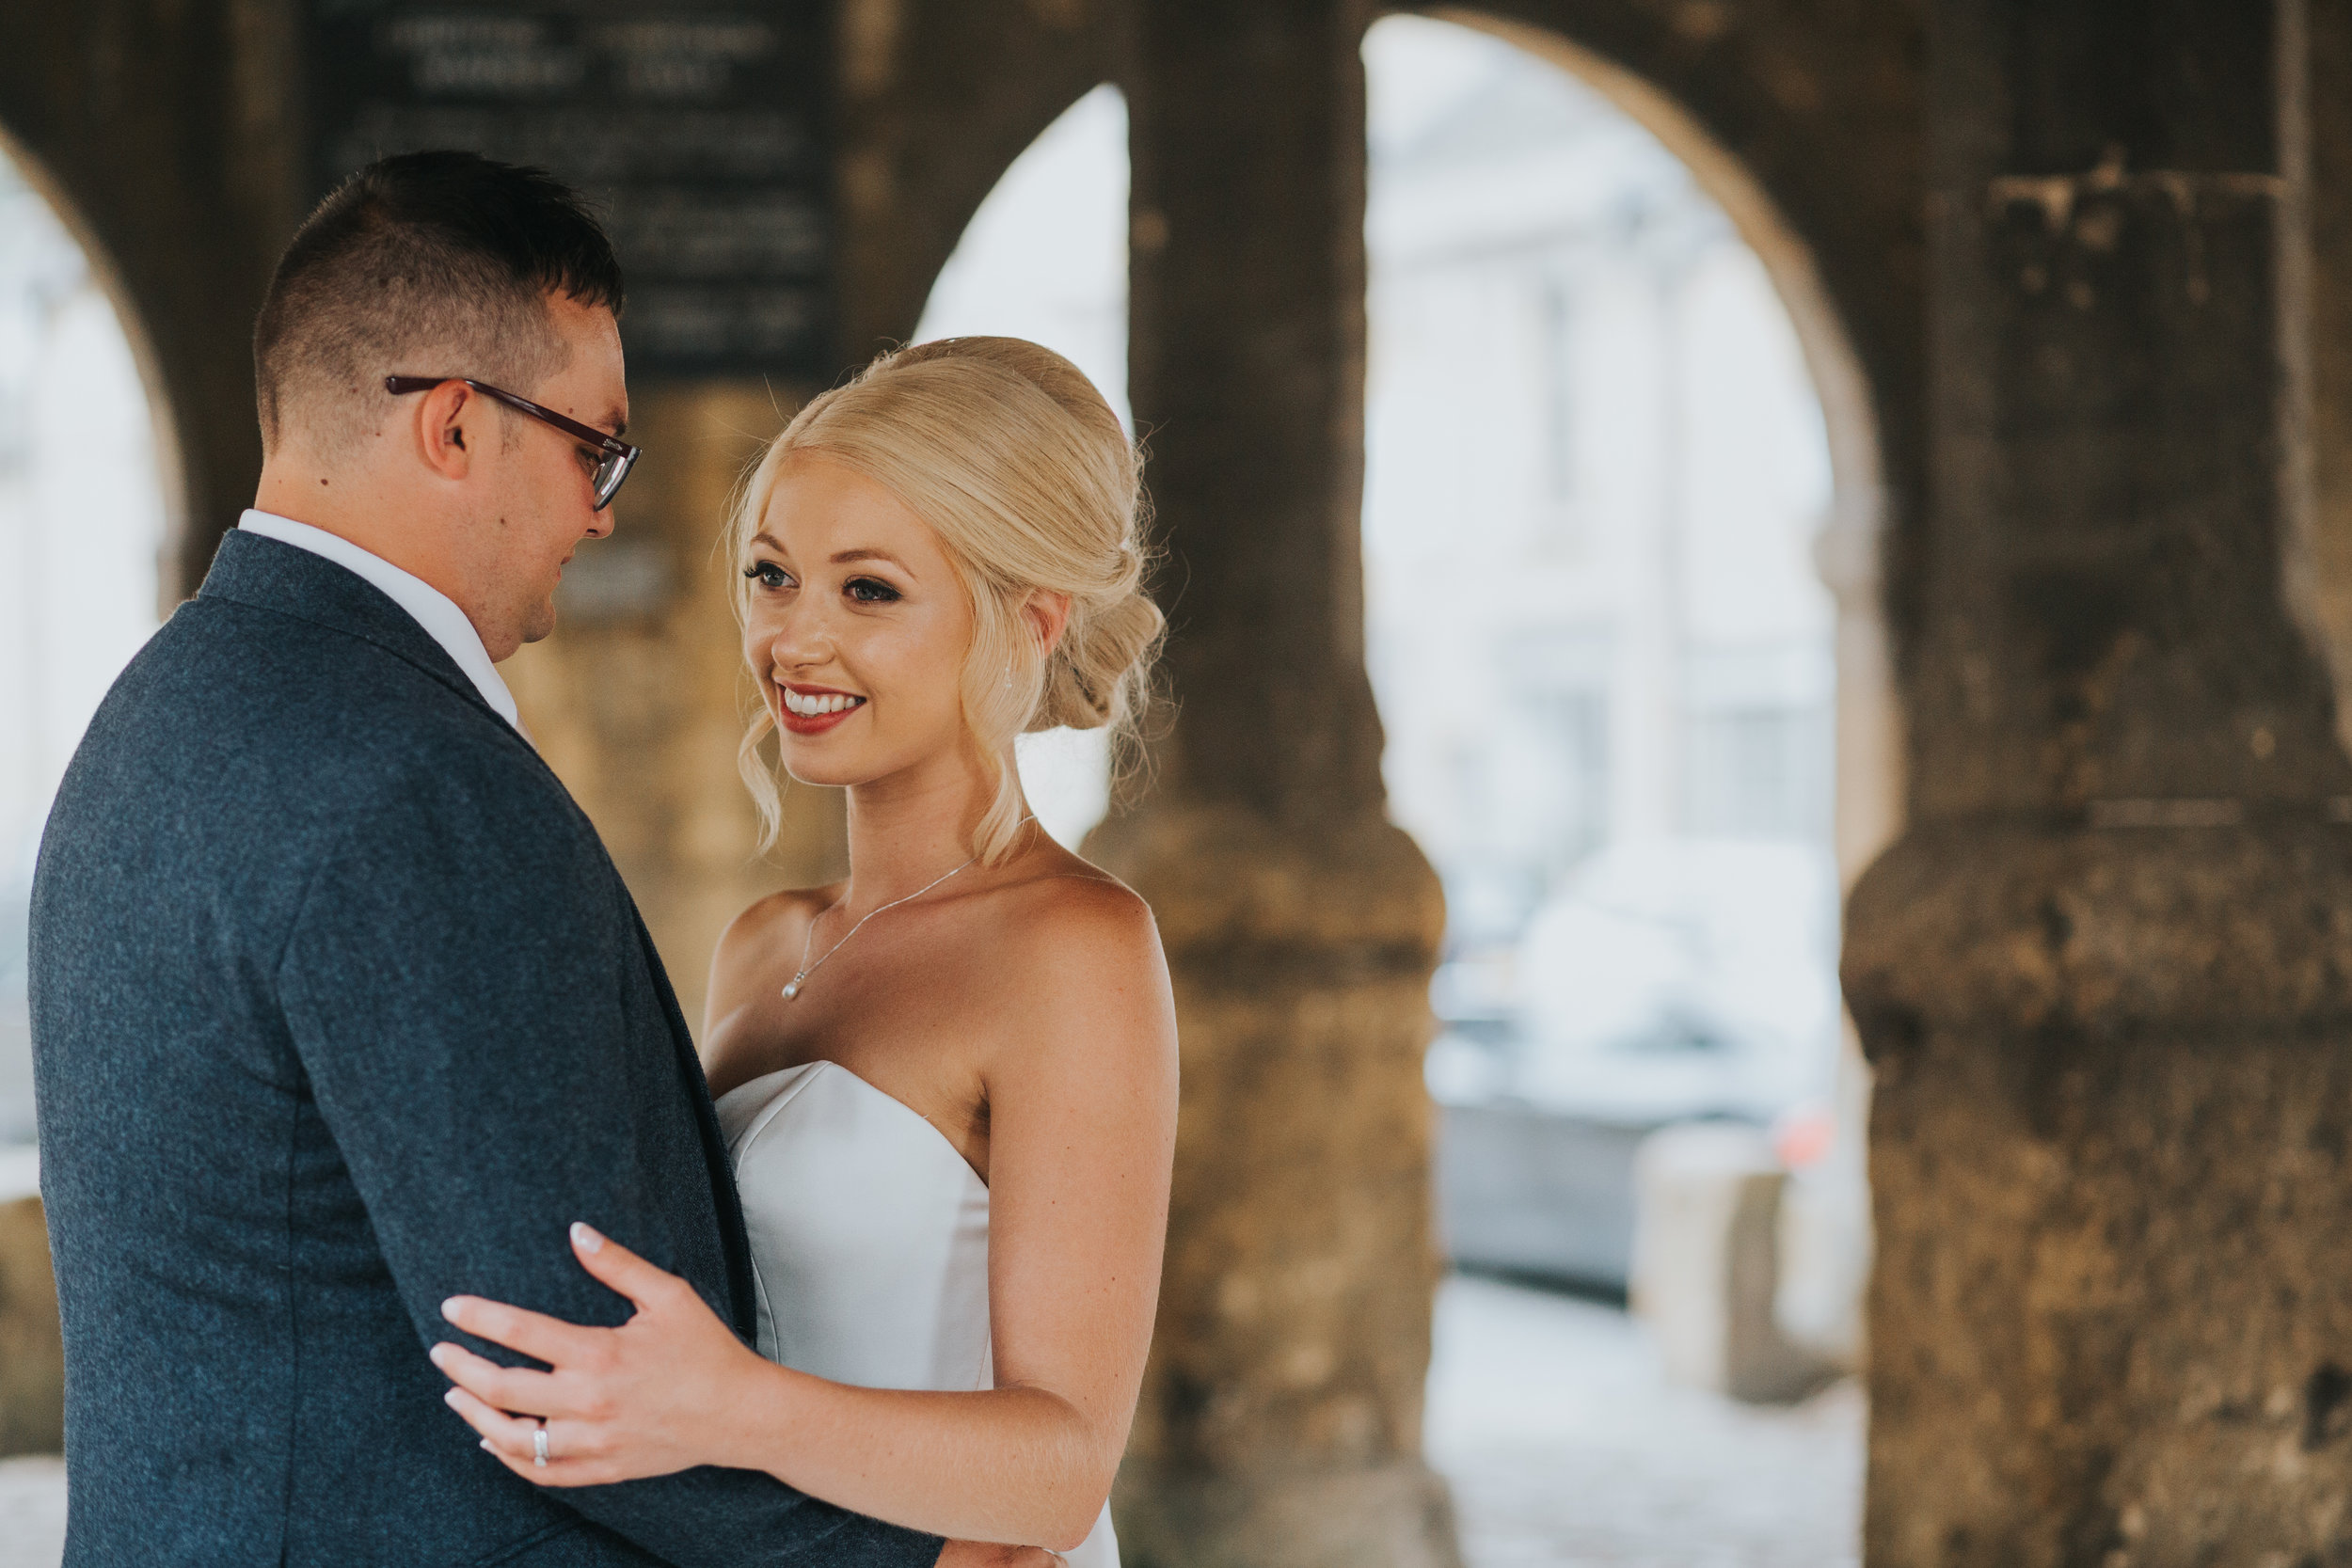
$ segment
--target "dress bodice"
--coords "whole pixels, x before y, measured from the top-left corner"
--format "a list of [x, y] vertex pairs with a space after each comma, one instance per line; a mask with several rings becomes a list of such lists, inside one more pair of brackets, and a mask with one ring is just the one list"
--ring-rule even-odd
[[[756, 1285], [758, 1350], [771, 1360], [815, 1375], [861, 1386], [973, 1392], [993, 1386], [988, 1287], [989, 1192], [958, 1149], [921, 1115], [836, 1063], [818, 1061], [760, 1076], [730, 1090], [716, 1102], [741, 1198]], [[1107, 1509], [1082, 1548], [1066, 1556], [1073, 1568], [1118, 1568], [1117, 1549]]]

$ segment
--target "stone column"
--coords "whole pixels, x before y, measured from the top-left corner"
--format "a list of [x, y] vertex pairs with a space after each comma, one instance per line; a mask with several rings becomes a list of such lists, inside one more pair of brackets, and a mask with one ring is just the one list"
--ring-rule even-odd
[[1852, 895], [1846, 961], [1848, 998], [1878, 1071], [1872, 1145], [1879, 1261], [1871, 1301], [1872, 1412], [1866, 1558], [1875, 1568], [2332, 1562], [2352, 1552], [2345, 1483], [2352, 1450], [2352, 773], [2337, 743], [2330, 684], [2297, 621], [2307, 596], [2302, 0], [2122, 8], [2083, 0], [1934, 0], [1931, 51], [1931, 483], [1918, 623], [1905, 626], [1911, 825]]
[[[2316, 614], [2338, 692], [2352, 689], [2352, 0], [2310, 0], [2311, 75], [2307, 89], [2311, 114], [2310, 199], [2312, 261], [2312, 380], [2313, 572]], [[2339, 705], [2338, 733], [2352, 742], [2352, 708]]]
[[1143, 805], [1099, 829], [1090, 847], [1152, 902], [1176, 979], [1184, 1080], [1174, 1205], [1157, 1339], [1116, 1512], [1134, 1568], [1443, 1568], [1457, 1561], [1444, 1489], [1420, 1460], [1420, 1422], [1438, 1259], [1430, 1219], [1431, 1113], [1420, 1069], [1432, 1024], [1426, 994], [1444, 920], [1438, 883], [1416, 847], [1383, 816], [1379, 728], [1363, 663], [1359, 569], [1364, 317], [1362, 5], [1356, 0], [1144, 0], [1134, 12], [1128, 81], [1134, 172], [1131, 388], [1168, 561], [1157, 581], [1176, 626], [1167, 659], [1175, 707]]
[[736, 483], [795, 407], [756, 380], [647, 384], [632, 389], [632, 438], [646, 453], [617, 499], [614, 535], [583, 546], [565, 574], [555, 635], [522, 651], [502, 668], [535, 742], [596, 824], [646, 918], [691, 1024], [698, 1030], [710, 955], [722, 929], [744, 906], [779, 887], [821, 881], [844, 869], [839, 792], [789, 785], [785, 834], [772, 857], [758, 859], [756, 813], [732, 765], [749, 696], [728, 594], [730, 563], [718, 551]]

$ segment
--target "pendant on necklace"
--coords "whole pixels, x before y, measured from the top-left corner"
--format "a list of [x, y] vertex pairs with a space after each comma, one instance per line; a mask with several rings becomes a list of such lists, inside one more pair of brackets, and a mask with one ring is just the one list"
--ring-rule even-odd
[[782, 990], [782, 997], [787, 1001], [795, 1000], [800, 992], [803, 975], [796, 975], [793, 980], [787, 983]]

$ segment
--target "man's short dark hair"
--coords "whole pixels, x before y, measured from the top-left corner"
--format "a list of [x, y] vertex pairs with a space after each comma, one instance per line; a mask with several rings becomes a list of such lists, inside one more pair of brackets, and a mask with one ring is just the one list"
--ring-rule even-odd
[[563, 352], [546, 305], [554, 293], [619, 313], [623, 299], [622, 276], [608, 237], [577, 193], [543, 170], [508, 165], [467, 151], [424, 151], [387, 157], [355, 173], [321, 203], [296, 232], [280, 261], [257, 322], [254, 341], [259, 413], [265, 447], [274, 450], [291, 423], [326, 451], [346, 450], [383, 415], [387, 374], [469, 376], [526, 393], [562, 368]]

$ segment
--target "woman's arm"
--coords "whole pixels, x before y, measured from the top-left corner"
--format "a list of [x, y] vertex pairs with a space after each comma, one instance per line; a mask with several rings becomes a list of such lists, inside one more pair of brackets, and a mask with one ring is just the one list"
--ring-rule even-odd
[[[518, 1474], [549, 1484], [590, 1484], [702, 1464], [760, 1469], [841, 1507], [954, 1538], [1073, 1547], [1098, 1517], [1125, 1442], [1148, 1348], [1158, 1283], [1174, 1132], [1176, 1054], [1172, 1004], [1149, 912], [1124, 889], [1085, 886], [1052, 918], [1024, 922], [997, 1050], [985, 1069], [991, 1116], [991, 1302], [996, 1388], [974, 1394], [853, 1388], [771, 1365], [746, 1350], [687, 1289], [612, 1245], [579, 1245], [584, 1266], [639, 1304], [639, 1315], [618, 1330], [581, 1330], [485, 1302], [453, 1301], [447, 1313], [458, 1326], [550, 1363], [549, 1374], [502, 1370], [449, 1345], [434, 1358], [457, 1384], [451, 1401]], [[548, 1418], [550, 1465], [532, 1464], [533, 1423], [501, 1416], [501, 1409]]]

